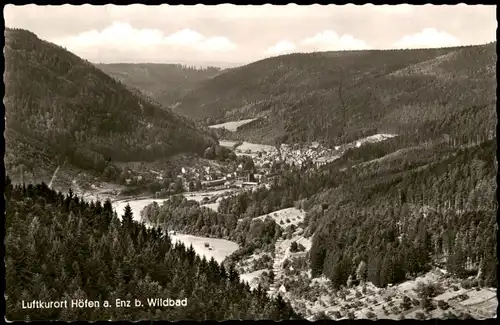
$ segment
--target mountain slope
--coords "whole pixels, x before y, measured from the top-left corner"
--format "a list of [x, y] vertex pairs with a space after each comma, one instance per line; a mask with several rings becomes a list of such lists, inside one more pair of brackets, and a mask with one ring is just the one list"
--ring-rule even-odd
[[[159, 228], [149, 228], [134, 221], [130, 206], [126, 207], [124, 213], [118, 210], [123, 220], [114, 212], [110, 201], [89, 203], [71, 193], [67, 195], [51, 190], [44, 184], [21, 186], [12, 186], [9, 179], [5, 179], [5, 198], [8, 208], [5, 215], [6, 237], [5, 241], [6, 289], [6, 317], [12, 320], [57, 320], [72, 321], [80, 319], [91, 321], [125, 320], [134, 321], [149, 319], [176, 321], [183, 320], [271, 319], [276, 321], [298, 317], [289, 304], [280, 299], [269, 299], [263, 290], [250, 291], [249, 286], [239, 281], [239, 275], [232, 266], [226, 269], [213, 259], [208, 261], [195, 253], [192, 247], [188, 248], [174, 241]], [[187, 299], [187, 306], [173, 307], [153, 305], [148, 302], [158, 299]], [[24, 308], [34, 300], [39, 300], [44, 303], [66, 301], [67, 308]], [[98, 308], [72, 308], [72, 299], [99, 303]], [[124, 302], [128, 300], [132, 302], [128, 308], [115, 302], [120, 299]], [[137, 300], [143, 302], [142, 307], [134, 304]]]
[[[335, 286], [345, 285], [350, 276], [355, 276], [357, 268], [362, 260], [367, 264], [369, 281], [378, 286], [401, 282], [436, 265], [461, 278], [477, 275], [477, 282], [482, 286], [497, 286], [496, 272], [495, 229], [497, 163], [494, 157], [497, 147], [496, 138], [485, 141], [453, 145], [456, 141], [429, 143], [390, 154], [381, 159], [369, 160], [378, 147], [390, 153], [400, 140], [396, 139], [355, 148], [349, 154], [319, 169], [301, 170], [297, 168], [290, 168], [281, 174], [270, 189], [263, 188], [251, 193], [244, 193], [222, 200], [219, 206], [219, 214], [239, 211], [240, 219], [270, 214], [278, 210], [294, 206], [306, 210], [306, 217], [298, 226], [304, 229], [303, 236], [313, 240], [308, 259], [314, 277], [323, 275], [332, 280]], [[300, 284], [288, 282], [287, 289]]]
[[[267, 59], [228, 71], [208, 81], [183, 98], [181, 104], [174, 109], [180, 113], [208, 124], [251, 118], [260, 118], [251, 123], [243, 126], [231, 137], [267, 143], [271, 142], [273, 137], [287, 133], [290, 142], [318, 140], [325, 140], [331, 143], [348, 142], [372, 133], [412, 133], [423, 129], [431, 136], [435, 127], [441, 132], [469, 134], [471, 130], [456, 129], [452, 123], [465, 123], [470, 118], [485, 121], [476, 132], [487, 133], [495, 129], [496, 43], [484, 45], [454, 48], [409, 50], [324, 52], [308, 54], [292, 54]], [[464, 115], [462, 120], [449, 119], [450, 115]], [[475, 123], [468, 123], [471, 128]]]
[[326, 204], [327, 210], [317, 209], [308, 213], [306, 217], [310, 233], [315, 232], [310, 258], [313, 274], [323, 274], [330, 278], [338, 285], [347, 281], [349, 275], [356, 271], [357, 263], [350, 264], [355, 255], [369, 264], [369, 281], [381, 286], [402, 281], [409, 275], [423, 271], [432, 263], [441, 264], [448, 272], [464, 277], [475, 274], [487, 286], [496, 286], [495, 213], [497, 208], [495, 199], [497, 166], [494, 157], [497, 147], [496, 138], [482, 143], [456, 149], [450, 155], [439, 159], [439, 155], [434, 155], [430, 163], [422, 166], [408, 166], [403, 169], [397, 168], [397, 160], [382, 162], [355, 172], [347, 171], [354, 179], [316, 198], [316, 204]]
[[58, 46], [41, 40], [29, 31], [17, 29], [5, 29], [5, 57], [6, 63], [5, 76], [6, 92], [4, 101], [6, 109], [6, 166], [8, 171], [22, 164], [29, 168], [39, 167], [48, 168], [50, 164], [66, 162], [75, 167], [86, 170], [102, 172], [111, 161], [155, 160], [183, 152], [201, 153], [214, 140], [205, 132], [197, 129], [193, 122], [155, 105], [146, 97], [135, 94], [88, 62]]
[[115, 64], [96, 64], [96, 66], [107, 74], [128, 86], [136, 88], [140, 90], [166, 107], [177, 104], [176, 102], [203, 81], [213, 78], [221, 72], [221, 69], [214, 67], [209, 67], [205, 69], [198, 69], [178, 64], [158, 64], [146, 63], [138, 64], [119, 63]]

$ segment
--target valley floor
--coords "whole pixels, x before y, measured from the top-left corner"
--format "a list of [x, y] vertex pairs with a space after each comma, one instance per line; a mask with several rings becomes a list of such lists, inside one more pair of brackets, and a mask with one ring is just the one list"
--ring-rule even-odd
[[[191, 244], [197, 255], [204, 256], [209, 260], [213, 257], [219, 264], [228, 256], [239, 248], [239, 244], [228, 240], [186, 234], [174, 233], [176, 234], [170, 233], [169, 235], [174, 242], [178, 241], [182, 243], [188, 248]], [[139, 199], [137, 200], [125, 200], [112, 203], [115, 210], [119, 215], [121, 211], [123, 211], [126, 205], [129, 204], [132, 210], [133, 214], [135, 220], [141, 222], [141, 216], [140, 212], [148, 205], [156, 201], [160, 206], [169, 199]]]
[[256, 119], [248, 119], [244, 120], [232, 121], [214, 125], [208, 126], [211, 128], [224, 128], [230, 131], [236, 131], [238, 127], [251, 122], [255, 120]]
[[[272, 218], [283, 230], [283, 235], [276, 243], [272, 252], [257, 251], [253, 254], [237, 262], [237, 267], [241, 280], [246, 282], [254, 289], [260, 284], [273, 296], [280, 294], [291, 303], [295, 310], [312, 320], [316, 319], [320, 314], [332, 319], [357, 318], [384, 319], [421, 318], [449, 318], [451, 313], [457, 316], [468, 314], [473, 318], [480, 319], [495, 317], [498, 305], [495, 288], [465, 288], [461, 286], [461, 281], [436, 268], [429, 272], [406, 282], [385, 288], [378, 288], [370, 283], [334, 291], [326, 278], [312, 278], [307, 255], [311, 247], [312, 236], [307, 238], [303, 236], [305, 229], [301, 228], [305, 217], [305, 211], [294, 208], [288, 208], [269, 213], [256, 218], [263, 220], [267, 217]], [[192, 245], [196, 253], [209, 259], [213, 257], [219, 263], [239, 248], [238, 244], [227, 240], [178, 233], [169, 235], [174, 239], [188, 246]], [[142, 209], [152, 202], [162, 203], [169, 199], [137, 198], [114, 200], [113, 206], [119, 215], [126, 205], [130, 204], [135, 219], [139, 221]], [[420, 307], [420, 298], [417, 291], [418, 283], [429, 283], [438, 284], [444, 291], [430, 300], [435, 308], [426, 311]], [[187, 192], [183, 194], [187, 199], [197, 201], [203, 206], [217, 210], [218, 202], [204, 203], [204, 198], [224, 197], [235, 194], [235, 190]], [[87, 194], [89, 198], [98, 194], [102, 197], [114, 193], [105, 185], [106, 190], [94, 189]], [[290, 248], [295, 241], [301, 247], [301, 251], [292, 252]], [[381, 141], [393, 135], [370, 138], [366, 141]], [[266, 255], [270, 257], [264, 267], [257, 262]], [[402, 304], [405, 298], [411, 300], [410, 306]], [[287, 230], [292, 224], [295, 228], [292, 233]], [[268, 277], [271, 272], [275, 278], [270, 282]]]

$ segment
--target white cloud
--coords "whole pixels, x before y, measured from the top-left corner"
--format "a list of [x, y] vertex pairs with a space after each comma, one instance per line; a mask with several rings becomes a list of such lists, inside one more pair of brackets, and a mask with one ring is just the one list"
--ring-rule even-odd
[[283, 40], [268, 48], [265, 52], [266, 55], [279, 55], [297, 52], [335, 51], [344, 50], [356, 50], [371, 49], [371, 47], [363, 41], [346, 34], [341, 36], [331, 30], [326, 30], [311, 37], [304, 39], [297, 44], [288, 40]]
[[460, 40], [456, 37], [443, 31], [439, 31], [433, 28], [426, 28], [420, 32], [415, 34], [405, 36], [395, 43], [392, 47], [399, 49], [426, 48], [446, 47], [453, 46], [460, 46]]
[[94, 62], [174, 62], [183, 60], [197, 62], [251, 62], [283, 53], [368, 48], [392, 48], [396, 41], [406, 35], [397, 45], [405, 47], [431, 46], [428, 41], [415, 45], [415, 40], [407, 40], [425, 28], [432, 27], [439, 31], [444, 31], [459, 38], [462, 45], [485, 43], [496, 39], [496, 6], [460, 5], [426, 5], [422, 6], [404, 5], [391, 6], [385, 5], [318, 5], [302, 6], [291, 4], [284, 6], [241, 6], [225, 4], [214, 6], [175, 6], [169, 5], [151, 6], [135, 4], [127, 6], [110, 5], [102, 6], [81, 5], [45, 6], [30, 5], [22, 6], [6, 5], [4, 11], [6, 26], [29, 29], [43, 39], [59, 43], [78, 55]]
[[268, 55], [279, 55], [291, 53], [295, 51], [297, 47], [293, 42], [286, 40], [284, 40], [277, 43], [273, 46], [268, 48], [265, 52]]
[[236, 48], [236, 44], [232, 43], [228, 38], [220, 36], [208, 37], [189, 29], [184, 29], [176, 32], [170, 35], [165, 36], [161, 30], [155, 29], [135, 29], [129, 23], [115, 22], [110, 26], [100, 31], [94, 30], [89, 31], [70, 37], [52, 40], [55, 43], [64, 46], [69, 50], [78, 54], [91, 51], [90, 48], [94, 48], [102, 50], [125, 51], [131, 51], [135, 52], [139, 48], [143, 51], [158, 49], [172, 49], [191, 50], [207, 52], [219, 52], [230, 51]]
[[204, 40], [204, 36], [198, 32], [187, 29], [182, 30], [174, 33], [164, 38], [164, 42], [167, 44], [185, 46], [192, 46], [198, 44]]
[[74, 36], [61, 39], [55, 39], [53, 42], [67, 47], [71, 49], [78, 49], [95, 46], [119, 46], [123, 47], [140, 46], [145, 46], [157, 44], [162, 40], [163, 36], [160, 30], [149, 29], [135, 30], [129, 24], [117, 22], [102, 31], [92, 30]]
[[350, 50], [357, 50], [370, 49], [371, 47], [362, 40], [357, 39], [352, 36], [347, 34], [340, 36], [335, 32], [331, 30], [326, 30], [308, 38], [304, 39], [301, 43], [301, 45], [310, 50], [317, 51], [327, 51]]
[[205, 40], [198, 45], [197, 47], [202, 50], [206, 50], [215, 52], [226, 51], [230, 51], [236, 49], [236, 44], [232, 43], [228, 38], [224, 37], [216, 36], [218, 37], [213, 37]]

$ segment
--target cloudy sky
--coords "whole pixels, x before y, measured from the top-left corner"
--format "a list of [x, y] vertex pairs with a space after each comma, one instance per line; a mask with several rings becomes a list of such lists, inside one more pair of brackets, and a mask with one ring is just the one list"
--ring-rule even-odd
[[425, 48], [488, 43], [496, 39], [496, 7], [478, 5], [422, 6], [400, 5], [396, 6], [314, 5], [307, 6], [287, 5], [241, 6], [229, 5], [207, 6], [202, 5], [190, 6], [149, 6], [141, 5], [119, 6], [110, 5], [102, 6], [85, 5], [81, 6], [39, 6], [33, 5], [19, 6], [7, 5], [4, 10], [6, 26], [28, 29], [43, 39], [59, 44], [78, 55], [96, 63], [129, 62], [178, 62], [199, 64], [214, 63], [242, 64], [277, 55], [294, 52], [327, 51], [356, 49]]

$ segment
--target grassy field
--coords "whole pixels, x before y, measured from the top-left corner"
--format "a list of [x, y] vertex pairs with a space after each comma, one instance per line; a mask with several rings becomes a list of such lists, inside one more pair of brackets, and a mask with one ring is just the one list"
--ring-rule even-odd
[[259, 277], [261, 276], [264, 271], [268, 272], [271, 270], [267, 269], [263, 269], [259, 270], [242, 274], [240, 276], [241, 281], [244, 281], [248, 283], [252, 289], [255, 289], [258, 285], [259, 281]]
[[238, 152], [239, 151], [245, 153], [256, 153], [264, 151], [268, 151], [267, 152], [276, 150], [275, 147], [269, 145], [252, 143], [244, 141], [237, 149], [237, 154]]
[[220, 146], [229, 148], [233, 148], [234, 145], [237, 144], [237, 141], [223, 140], [219, 140], [219, 142]]
[[[205, 237], [182, 234], [177, 234], [175, 235], [170, 235], [173, 241], [179, 241], [188, 247], [192, 245], [196, 253], [201, 256], [205, 256], [209, 260], [213, 257], [219, 264], [228, 256], [239, 248], [238, 244], [234, 242], [222, 239], [211, 238]], [[205, 243], [209, 243], [209, 247], [205, 247]]]
[[141, 216], [140, 212], [148, 205], [156, 201], [160, 206], [164, 203], [163, 202], [169, 199], [138, 199], [136, 200], [126, 200], [118, 201], [113, 203], [113, 207], [117, 213], [120, 217], [123, 215], [126, 205], [129, 204], [132, 210], [134, 220], [141, 222]]
[[264, 220], [268, 215], [278, 224], [283, 228], [285, 228], [292, 224], [296, 226], [304, 220], [305, 215], [305, 211], [297, 209], [293, 207], [294, 208], [288, 208], [280, 210], [264, 215], [257, 217], [259, 219]]
[[239, 126], [249, 123], [255, 120], [256, 119], [246, 119], [244, 120], [232, 121], [214, 125], [208, 126], [211, 128], [224, 128], [230, 131], [236, 131]]
[[[334, 291], [330, 287], [329, 280], [323, 277], [314, 279], [310, 279], [306, 272], [301, 272], [291, 283], [306, 283], [308, 288], [303, 296], [288, 292], [286, 298], [290, 300], [295, 307], [304, 312], [308, 319], [314, 319], [315, 315], [322, 313], [333, 319], [347, 318], [348, 313], [352, 313], [356, 319], [391, 319], [395, 320], [420, 318], [427, 319], [448, 318], [447, 314], [452, 313], [457, 316], [467, 314], [476, 319], [483, 319], [495, 317], [498, 304], [495, 288], [462, 288], [459, 280], [448, 276], [435, 269], [423, 275], [395, 286], [390, 286], [386, 288], [378, 288], [366, 282], [364, 291], [361, 285]], [[430, 299], [433, 309], [427, 311], [419, 305], [421, 300], [417, 290], [419, 283], [439, 285], [442, 289], [442, 293]], [[413, 300], [407, 310], [401, 306], [405, 296]], [[447, 307], [441, 308], [437, 301], [447, 302]]]

